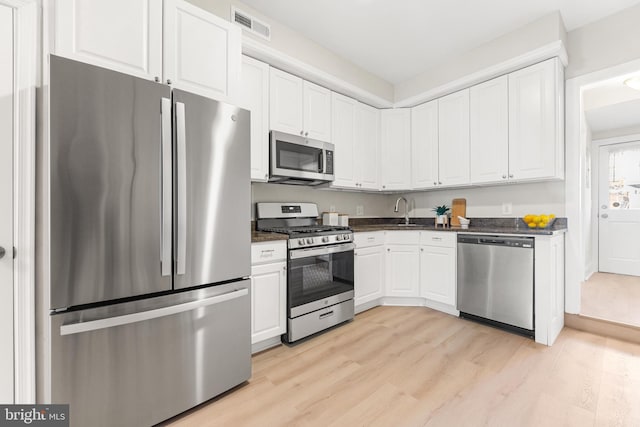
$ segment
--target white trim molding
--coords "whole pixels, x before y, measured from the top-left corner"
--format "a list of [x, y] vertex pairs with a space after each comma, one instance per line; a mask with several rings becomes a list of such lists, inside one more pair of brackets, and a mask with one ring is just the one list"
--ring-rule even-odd
[[18, 404], [32, 404], [36, 401], [35, 342], [35, 184], [36, 92], [39, 77], [38, 68], [38, 57], [40, 9], [38, 0], [0, 0], [14, 9], [14, 32], [15, 36], [14, 65], [15, 72], [14, 91], [15, 126], [14, 145], [14, 243], [16, 250], [14, 268], [14, 401]]
[[412, 107], [472, 86], [546, 60], [557, 56], [565, 68], [568, 62], [567, 51], [562, 41], [558, 40], [526, 53], [496, 64], [429, 90], [412, 96], [403, 100], [395, 101], [394, 108]]

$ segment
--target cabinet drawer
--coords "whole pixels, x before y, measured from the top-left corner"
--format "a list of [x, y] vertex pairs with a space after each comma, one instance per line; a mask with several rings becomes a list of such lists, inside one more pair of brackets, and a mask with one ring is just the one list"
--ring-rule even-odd
[[416, 231], [386, 231], [386, 237], [385, 242], [388, 244], [396, 244], [417, 245], [420, 240], [420, 232]]
[[287, 252], [286, 241], [274, 242], [253, 243], [251, 247], [251, 261], [252, 265], [277, 261], [286, 260], [287, 256]]
[[366, 232], [362, 233], [354, 233], [354, 242], [357, 248], [363, 248], [382, 245], [384, 244], [384, 232]]
[[426, 245], [433, 246], [454, 248], [456, 245], [456, 241], [457, 233], [453, 232], [440, 232], [424, 231], [420, 233], [420, 245]]

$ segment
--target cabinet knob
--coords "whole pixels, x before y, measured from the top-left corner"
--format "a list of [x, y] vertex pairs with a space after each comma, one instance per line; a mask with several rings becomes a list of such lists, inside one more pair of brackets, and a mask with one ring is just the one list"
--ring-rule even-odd
[[264, 177], [266, 179], [268, 179], [268, 174], [265, 174]]
[[387, 248], [387, 252], [390, 252], [390, 248]]
[[424, 252], [424, 248], [420, 248], [420, 251], [423, 252]]
[[386, 187], [387, 186], [383, 185], [382, 188], [385, 189]]
[[155, 83], [156, 82], [160, 82], [160, 78], [157, 76], [155, 77], [154, 78]]
[[513, 174], [509, 174], [509, 178], [514, 178], [514, 175]]
[[286, 266], [283, 266], [283, 271], [286, 271], [287, 267], [286, 269]]
[[442, 181], [441, 183], [439, 180], [438, 185], [442, 185]]
[[505, 179], [507, 178], [507, 175], [502, 175], [502, 178]]
[[6, 253], [5, 249], [2, 247], [0, 247], [0, 259], [4, 257]]
[[437, 185], [437, 182], [433, 182], [433, 185]]
[[304, 131], [302, 129], [300, 132], [301, 137], [302, 136], [304, 135]]
[[168, 80], [167, 78], [166, 83], [170, 85], [171, 84], [172, 84], [171, 80], [169, 78]]
[[303, 135], [308, 136], [308, 132], [304, 132], [306, 133]]

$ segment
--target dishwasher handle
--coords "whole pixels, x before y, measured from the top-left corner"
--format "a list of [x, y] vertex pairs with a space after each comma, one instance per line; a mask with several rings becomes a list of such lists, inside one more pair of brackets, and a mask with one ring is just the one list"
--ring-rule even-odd
[[458, 244], [473, 244], [480, 245], [501, 246], [515, 248], [520, 248], [531, 249], [536, 245], [534, 244], [535, 240], [533, 237], [513, 237], [509, 236], [487, 235], [478, 236], [466, 235], [458, 235]]

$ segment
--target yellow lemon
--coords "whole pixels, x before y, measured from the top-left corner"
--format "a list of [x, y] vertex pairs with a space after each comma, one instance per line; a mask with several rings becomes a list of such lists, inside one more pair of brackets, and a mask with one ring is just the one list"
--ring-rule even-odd
[[546, 222], [541, 222], [539, 223], [538, 224], [538, 228], [544, 228], [546, 227], [548, 223]]
[[550, 218], [548, 215], [541, 215], [540, 217], [543, 222], [548, 222]]
[[537, 215], [532, 219], [533, 222], [538, 223], [541, 221], [541, 217]]
[[535, 228], [537, 226], [536, 223], [532, 222], [530, 222], [529, 224], [528, 222], [528, 227], [531, 228]]
[[535, 215], [528, 214], [526, 215], [525, 215], [523, 219], [525, 223], [530, 223], [534, 216]]
[[550, 214], [549, 217], [550, 219], [554, 219], [556, 216], [554, 214]]

